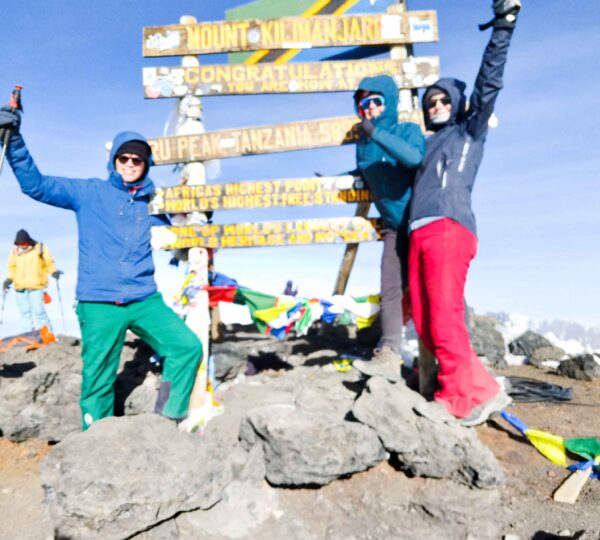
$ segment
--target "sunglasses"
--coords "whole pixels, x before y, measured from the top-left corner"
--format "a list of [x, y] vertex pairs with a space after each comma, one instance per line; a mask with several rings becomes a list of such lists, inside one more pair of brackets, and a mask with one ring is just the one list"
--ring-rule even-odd
[[442, 105], [446, 106], [451, 104], [451, 98], [448, 96], [442, 96], [444, 97], [436, 98], [432, 98], [428, 100], [428, 108], [434, 108], [438, 102], [442, 102]]
[[370, 107], [371, 103], [376, 107], [385, 106], [385, 97], [378, 95], [372, 95], [364, 98], [359, 101], [359, 109], [366, 110]]
[[121, 165], [125, 165], [131, 160], [132, 164], [137, 167], [142, 165], [144, 162], [144, 160], [140, 158], [136, 157], [127, 156], [123, 155], [119, 155], [118, 157], [117, 155], [117, 160]]

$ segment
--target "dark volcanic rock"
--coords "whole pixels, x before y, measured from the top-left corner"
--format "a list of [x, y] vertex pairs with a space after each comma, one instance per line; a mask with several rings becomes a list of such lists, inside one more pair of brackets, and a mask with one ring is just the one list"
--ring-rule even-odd
[[402, 468], [415, 475], [439, 478], [450, 478], [458, 482], [483, 488], [497, 487], [504, 482], [504, 474], [490, 450], [481, 443], [473, 429], [463, 427], [456, 423], [433, 422], [419, 415], [414, 411], [424, 404], [424, 398], [401, 383], [392, 383], [380, 377], [372, 377], [367, 384], [367, 388], [356, 401], [352, 410], [355, 417], [376, 431], [386, 449], [390, 452], [396, 453]]
[[568, 377], [579, 380], [591, 381], [600, 377], [600, 365], [598, 361], [598, 356], [591, 354], [585, 354], [563, 361], [559, 364], [558, 371], [559, 374]]
[[529, 362], [537, 367], [541, 367], [541, 364], [546, 361], [559, 361], [565, 356], [566, 352], [562, 348], [558, 347], [551, 346], [549, 347], [542, 347], [537, 349], [533, 352], [529, 358]]
[[67, 338], [61, 341], [27, 353], [23, 348], [13, 349], [0, 355], [0, 360], [3, 364], [0, 376], [0, 429], [5, 437], [11, 440], [20, 442], [33, 437], [55, 442], [60, 440], [70, 433], [81, 430], [81, 421], [79, 403], [81, 376], [80, 346]]
[[519, 355], [523, 355], [529, 357], [538, 349], [546, 347], [552, 347], [552, 344], [549, 340], [530, 330], [527, 330], [526, 332], [516, 339], [509, 343], [509, 350], [512, 354]]
[[224, 489], [232, 479], [232, 471], [220, 448], [203, 439], [179, 432], [174, 422], [157, 415], [150, 414], [117, 418], [107, 418], [94, 423], [88, 431], [70, 435], [53, 448], [41, 465], [41, 480], [45, 495], [44, 502], [52, 519], [57, 537], [84, 539], [122, 539], [144, 530], [181, 512], [200, 508], [208, 509], [221, 499]]
[[484, 356], [488, 360], [488, 364], [497, 368], [504, 368], [508, 365], [505, 359], [505, 353], [506, 347], [504, 339], [502, 335], [496, 328], [497, 321], [491, 317], [473, 315], [471, 319], [471, 341], [474, 349], [478, 356]]

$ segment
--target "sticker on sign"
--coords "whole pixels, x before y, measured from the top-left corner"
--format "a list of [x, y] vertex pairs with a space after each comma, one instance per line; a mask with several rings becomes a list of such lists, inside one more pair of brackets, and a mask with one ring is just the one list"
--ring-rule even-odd
[[398, 15], [383, 15], [381, 18], [381, 37], [384, 39], [398, 39], [402, 37], [401, 24], [401, 17]]
[[410, 17], [409, 20], [410, 33], [410, 37], [411, 41], [430, 41], [434, 39], [434, 31], [432, 22], [418, 17]]

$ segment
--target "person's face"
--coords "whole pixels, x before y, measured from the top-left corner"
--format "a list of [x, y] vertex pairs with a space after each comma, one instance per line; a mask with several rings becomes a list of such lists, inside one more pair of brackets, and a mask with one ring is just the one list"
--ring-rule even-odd
[[145, 161], [137, 155], [130, 153], [125, 153], [117, 156], [115, 160], [116, 171], [122, 176], [124, 182], [129, 183], [135, 182], [141, 178], [145, 169]]
[[364, 113], [364, 117], [369, 120], [373, 120], [382, 114], [385, 109], [385, 101], [381, 94], [364, 92], [359, 99], [359, 104], [360, 108]]
[[452, 109], [451, 101], [448, 95], [442, 92], [437, 93], [433, 94], [427, 99], [427, 106], [430, 119], [439, 115], [450, 114]]

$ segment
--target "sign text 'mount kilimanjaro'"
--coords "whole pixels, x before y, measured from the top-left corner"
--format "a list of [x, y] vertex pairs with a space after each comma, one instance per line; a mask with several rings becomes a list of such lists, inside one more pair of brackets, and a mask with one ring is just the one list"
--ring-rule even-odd
[[279, 208], [283, 207], [333, 205], [371, 201], [370, 195], [362, 179], [346, 176], [294, 178], [288, 179], [250, 181], [222, 184], [182, 185], [165, 188], [157, 188], [149, 207], [151, 214], [202, 212], [221, 210]]
[[190, 25], [173, 25], [143, 28], [143, 56], [167, 56], [247, 51], [266, 49], [303, 49], [317, 47], [392, 44], [403, 44], [437, 41], [438, 33], [436, 11], [416, 11], [399, 14], [379, 14], [336, 16], [293, 17], [265, 20], [245, 20], [202, 23]]
[[[357, 123], [357, 116], [348, 116], [272, 125], [214, 131], [201, 134], [175, 136], [152, 139], [148, 141], [152, 149], [153, 160], [156, 165], [190, 162], [249, 155], [273, 153], [313, 148], [337, 146], [356, 142], [358, 135], [353, 128]], [[421, 110], [399, 114], [400, 121], [412, 121], [422, 125], [422, 117]]]
[[212, 64], [189, 67], [149, 67], [143, 69], [144, 98], [167, 98], [180, 97], [190, 94], [197, 96], [274, 93], [296, 93], [354, 91], [364, 77], [386, 73], [394, 77], [400, 88], [418, 88], [432, 85], [439, 77], [439, 59], [435, 57], [411, 57], [402, 61], [388, 59], [275, 64], [271, 63], [250, 65], [242, 64]]
[[282, 221], [229, 224], [210, 224], [173, 227], [153, 227], [153, 244], [159, 237], [161, 249], [182, 249], [195, 247], [214, 248], [267, 247], [341, 243], [354, 243], [380, 240], [381, 220], [358, 217], [350, 218], [349, 217]]

